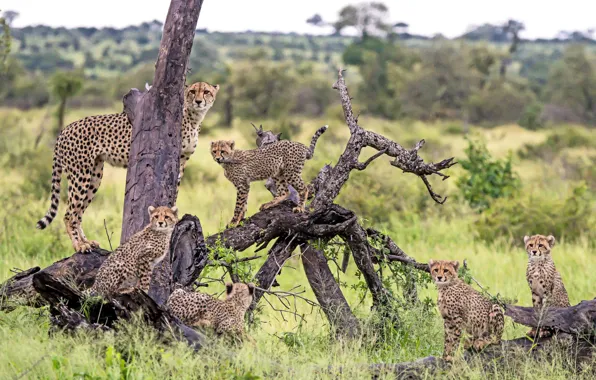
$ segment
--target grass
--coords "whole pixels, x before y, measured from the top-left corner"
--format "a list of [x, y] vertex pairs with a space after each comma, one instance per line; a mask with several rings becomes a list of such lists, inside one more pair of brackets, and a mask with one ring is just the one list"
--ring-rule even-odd
[[[0, 312], [0, 377], [15, 377], [27, 371], [25, 378], [144, 379], [228, 378], [243, 379], [259, 378], [301, 379], [324, 378], [369, 378], [368, 363], [409, 361], [424, 356], [441, 354], [443, 341], [442, 321], [435, 308], [399, 311], [402, 325], [381, 335], [370, 312], [370, 299], [354, 288], [359, 282], [355, 265], [351, 261], [347, 273], [340, 276], [345, 297], [365, 326], [363, 336], [351, 342], [339, 342], [330, 338], [325, 316], [298, 300], [297, 308], [306, 321], [281, 316], [263, 303], [257, 316], [258, 323], [249, 330], [257, 343], [240, 347], [214, 346], [195, 354], [182, 343], [162, 342], [139, 322], [127, 324], [119, 334], [48, 334], [49, 323], [46, 311], [21, 307], [10, 313]], [[455, 180], [463, 171], [455, 166], [449, 173], [456, 177], [444, 182], [434, 180], [435, 188], [450, 197], [444, 206], [435, 205], [429, 198], [421, 181], [414, 176], [397, 171], [381, 157], [364, 172], [353, 173], [337, 202], [358, 212], [364, 225], [374, 225], [388, 233], [406, 252], [423, 263], [432, 258], [466, 260], [475, 278], [491, 293], [515, 300], [521, 305], [531, 305], [531, 299], [525, 278], [526, 256], [520, 246], [512, 246], [501, 239], [490, 245], [476, 239], [472, 226], [477, 216], [457, 195]], [[48, 265], [70, 253], [71, 247], [61, 220], [65, 204], [63, 199], [56, 220], [44, 231], [35, 230], [34, 225], [48, 207], [49, 184], [46, 180], [50, 170], [51, 138], [45, 135], [38, 149], [31, 149], [46, 110], [26, 111], [0, 110], [0, 138], [6, 142], [0, 157], [0, 200], [7, 204], [0, 233], [0, 282], [11, 276], [10, 269]], [[230, 131], [213, 127], [216, 115], [209, 115], [206, 120], [196, 153], [189, 162], [177, 204], [181, 212], [198, 215], [206, 234], [218, 233], [232, 216], [235, 197], [234, 187], [223, 177], [222, 169], [212, 161], [207, 147], [210, 141], [220, 138], [235, 139], [237, 147], [248, 149], [254, 146], [254, 132], [249, 122], [237, 121]], [[436, 160], [451, 156], [460, 157], [466, 145], [465, 137], [451, 124], [398, 123], [363, 117], [359, 120], [361, 125], [390, 137], [410, 148], [421, 137], [428, 141], [422, 152], [423, 158]], [[126, 170], [107, 166], [101, 188], [85, 215], [83, 225], [87, 235], [109, 248], [104, 222], [114, 245], [119, 239]], [[564, 237], [558, 238], [554, 257], [573, 304], [595, 297], [590, 273], [596, 272], [595, 248], [586, 237], [568, 243]], [[312, 179], [322, 165], [336, 160], [348, 138], [348, 131], [341, 119], [301, 120], [303, 129], [292, 137], [295, 141], [308, 142], [314, 130], [324, 124], [331, 126], [321, 139], [313, 160], [307, 162], [304, 179]], [[561, 180], [547, 163], [514, 157], [514, 166], [527, 190], [562, 197], [573, 183]], [[485, 137], [490, 152], [499, 157], [519, 150], [524, 144], [545, 142], [549, 131], [526, 131], [512, 124], [488, 130], [472, 128], [472, 133]], [[582, 373], [571, 374], [565, 364], [566, 358], [557, 355], [544, 359], [540, 366], [521, 355], [497, 371], [496, 378], [561, 378], [588, 376]], [[308, 298], [315, 299], [304, 275], [299, 257], [293, 257], [278, 278], [282, 290], [302, 285]], [[487, 369], [480, 365], [460, 364], [443, 376], [450, 378], [487, 378]], [[254, 214], [270, 197], [261, 183], [251, 186], [248, 215]], [[514, 325], [507, 319], [504, 339], [522, 336], [528, 328]], [[117, 104], [114, 110], [74, 110], [68, 114], [67, 123], [88, 115], [117, 110]], [[419, 290], [420, 298], [436, 300], [436, 290], [430, 285]], [[218, 295], [224, 288], [215, 282], [207, 290]], [[263, 128], [276, 129], [276, 121], [266, 121]], [[262, 260], [245, 269], [254, 274]], [[213, 269], [206, 276], [220, 276], [219, 270]], [[250, 250], [237, 255], [253, 255]], [[549, 233], [545, 231], [527, 231], [531, 233]]]

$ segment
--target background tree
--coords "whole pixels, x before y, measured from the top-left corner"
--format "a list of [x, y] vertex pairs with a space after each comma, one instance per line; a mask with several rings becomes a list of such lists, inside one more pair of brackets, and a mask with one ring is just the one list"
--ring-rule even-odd
[[391, 29], [391, 24], [389, 21], [389, 9], [384, 3], [378, 2], [364, 2], [356, 5], [349, 5], [340, 10], [338, 20], [333, 24], [337, 34], [341, 34], [341, 31], [347, 27], [352, 27], [356, 29], [360, 37], [364, 39], [370, 36], [385, 36]]
[[506, 73], [506, 69], [508, 65], [511, 61], [511, 58], [516, 51], [521, 40], [520, 39], [519, 35], [521, 31], [525, 30], [524, 24], [516, 20], [510, 19], [503, 27], [503, 31], [509, 38], [511, 42], [509, 49], [509, 57], [501, 59], [501, 64], [500, 73], [501, 77], [505, 77]]
[[14, 20], [19, 17], [19, 13], [15, 11], [9, 10], [6, 11], [5, 10], [2, 16], [5, 20], [8, 25], [11, 27]]
[[57, 123], [54, 132], [55, 137], [64, 126], [64, 118], [67, 101], [81, 90], [83, 85], [83, 79], [82, 75], [71, 72], [59, 71], [54, 74], [50, 80], [50, 87], [52, 95], [58, 100], [59, 104], [57, 112]]
[[9, 28], [10, 23], [6, 17], [6, 13], [5, 11], [3, 17], [0, 17], [0, 26], [1, 30], [0, 39], [0, 79], [5, 71], [6, 65], [6, 61], [10, 52], [11, 43], [10, 26]]
[[587, 53], [585, 47], [581, 45], [575, 45], [569, 47], [565, 52], [563, 57], [555, 66], [552, 70], [547, 83], [546, 94], [547, 99], [551, 104], [556, 106], [560, 109], [560, 113], [559, 117], [552, 117], [558, 121], [575, 121], [586, 122], [592, 124], [596, 124], [596, 59]]

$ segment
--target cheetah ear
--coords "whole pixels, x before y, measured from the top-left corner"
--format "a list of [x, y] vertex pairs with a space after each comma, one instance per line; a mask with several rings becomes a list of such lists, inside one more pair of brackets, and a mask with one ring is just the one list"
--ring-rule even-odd
[[523, 241], [524, 239], [524, 244], [528, 244], [526, 243], [530, 240], [530, 236], [526, 235], [525, 237], [524, 235]]
[[431, 259], [430, 259], [428, 263], [429, 271], [435, 263], [435, 260]]
[[554, 236], [553, 235], [549, 235], [547, 238], [547, 240], [551, 248], [554, 246], [556, 241]]
[[281, 140], [282, 132], [281, 132], [276, 135], [276, 136], [278, 140]]
[[232, 293], [233, 287], [233, 283], [226, 283], [226, 294], [229, 295]]
[[247, 286], [248, 286], [249, 294], [252, 295], [254, 294], [255, 286], [253, 283], [248, 283]]
[[177, 217], [178, 211], [178, 210], [177, 206], [173, 206], [172, 205], [171, 210]]
[[459, 262], [457, 261], [451, 261], [451, 263], [453, 266], [455, 271], [457, 272], [457, 271], [459, 267]]
[[233, 140], [228, 140], [227, 142], [232, 150], [234, 149], [235, 145], [235, 141]]
[[155, 208], [154, 206], [150, 206], [149, 205], [148, 210], [149, 215], [150, 215], [154, 212]]
[[218, 92], [220, 88], [219, 84], [217, 84], [213, 86], [215, 90], [216, 94]]

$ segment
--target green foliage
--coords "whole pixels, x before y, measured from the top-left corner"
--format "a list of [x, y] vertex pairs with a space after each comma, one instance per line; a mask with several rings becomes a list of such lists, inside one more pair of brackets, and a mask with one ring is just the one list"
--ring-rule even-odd
[[497, 79], [487, 82], [481, 89], [475, 89], [468, 100], [468, 111], [470, 123], [480, 123], [488, 121], [491, 123], [501, 123], [514, 122], [520, 119], [527, 107], [535, 102], [535, 95], [523, 85]]
[[474, 208], [481, 212], [490, 207], [492, 202], [496, 199], [509, 197], [516, 193], [519, 187], [519, 180], [513, 171], [511, 154], [505, 159], [494, 159], [483, 142], [468, 139], [468, 146], [465, 150], [466, 158], [459, 161], [466, 174], [459, 178], [456, 185], [459, 187], [462, 197]]
[[553, 235], [560, 239], [571, 242], [584, 238], [591, 243], [596, 238], [595, 231], [593, 227], [596, 223], [595, 212], [596, 199], [584, 183], [580, 183], [570, 191], [566, 197], [547, 195], [542, 192], [535, 194], [529, 189], [521, 196], [513, 198], [502, 198], [495, 201], [488, 210], [484, 212], [474, 226], [478, 237], [484, 241], [491, 242], [505, 239], [508, 243], [522, 245], [521, 237], [537, 233]]
[[3, 79], [3, 75], [6, 68], [6, 61], [11, 50], [11, 39], [10, 28], [8, 23], [5, 17], [0, 17], [0, 27], [1, 31], [0, 36], [0, 79]]
[[519, 157], [526, 159], [541, 159], [550, 162], [562, 152], [567, 149], [574, 148], [596, 148], [596, 136], [592, 131], [577, 127], [568, 127], [555, 131], [549, 134], [545, 141], [539, 144], [525, 144], [519, 151]]
[[544, 122], [542, 116], [541, 117], [543, 108], [542, 103], [534, 102], [526, 106], [518, 122], [519, 125], [527, 129], [532, 130], [537, 130], [544, 127]]
[[83, 85], [83, 77], [77, 73], [62, 71], [58, 71], [50, 78], [50, 87], [52, 94], [61, 100], [63, 99], [67, 99], [73, 96], [81, 90]]
[[552, 121], [576, 121], [596, 124], [596, 59], [592, 55], [588, 53], [583, 45], [572, 45], [566, 49], [562, 59], [555, 65], [551, 71], [546, 88], [546, 95], [550, 103], [557, 106], [565, 111], [563, 115], [551, 115]]

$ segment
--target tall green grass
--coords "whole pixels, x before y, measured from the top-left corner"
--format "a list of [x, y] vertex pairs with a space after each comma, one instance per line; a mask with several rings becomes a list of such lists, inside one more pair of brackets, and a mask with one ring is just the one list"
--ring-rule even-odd
[[[278, 313], [262, 302], [250, 332], [257, 342], [239, 347], [215, 345], [195, 354], [182, 343], [162, 342], [138, 321], [125, 325], [118, 334], [56, 333], [48, 336], [48, 310], [20, 307], [10, 313], [0, 312], [0, 377], [14, 377], [27, 371], [25, 378], [143, 379], [230, 378], [242, 379], [259, 378], [302, 379], [325, 378], [369, 378], [368, 363], [409, 361], [426, 355], [441, 355], [443, 342], [442, 320], [434, 308], [400, 309], [400, 328], [380, 332], [374, 326], [370, 298], [353, 289], [360, 282], [355, 265], [351, 261], [346, 274], [338, 272], [345, 296], [364, 326], [362, 337], [350, 342], [339, 342], [330, 336], [326, 319], [322, 313], [297, 299], [297, 311], [305, 314], [303, 320]], [[435, 189], [451, 198], [442, 207], [431, 201], [419, 178], [399, 172], [381, 157], [365, 171], [353, 173], [337, 202], [356, 211], [365, 225], [383, 229], [407, 254], [424, 263], [431, 258], [465, 260], [473, 276], [492, 294], [498, 294], [521, 305], [531, 305], [531, 299], [525, 278], [526, 256], [520, 243], [522, 236], [495, 235], [490, 243], [480, 239], [475, 225], [481, 217], [458, 197], [455, 179], [465, 173], [457, 166], [448, 171], [454, 178], [444, 182], [434, 180]], [[0, 199], [5, 206], [0, 231], [0, 282], [10, 277], [12, 268], [42, 267], [70, 254], [72, 249], [61, 219], [65, 208], [64, 198], [54, 223], [43, 231], [35, 230], [35, 222], [45, 214], [48, 205], [52, 137], [44, 135], [37, 149], [32, 146], [42, 124], [44, 111], [0, 110]], [[236, 190], [223, 176], [222, 170], [211, 158], [207, 148], [210, 141], [223, 137], [236, 140], [238, 148], [248, 149], [254, 146], [254, 131], [248, 122], [237, 121], [231, 130], [221, 130], [211, 126], [213, 119], [209, 115], [196, 154], [190, 159], [177, 204], [181, 212], [198, 215], [206, 234], [219, 232], [232, 216]], [[410, 148], [421, 137], [428, 141], [422, 152], [425, 159], [437, 160], [453, 155], [461, 157], [466, 146], [465, 138], [452, 124], [395, 123], [362, 117], [361, 125], [390, 137]], [[100, 190], [84, 216], [83, 225], [88, 236], [109, 249], [108, 235], [115, 246], [119, 240], [126, 170], [107, 167]], [[586, 231], [572, 242], [560, 235], [553, 256], [573, 303], [595, 297], [591, 274], [596, 272], [594, 245], [589, 239], [590, 227], [581, 226]], [[495, 373], [480, 365], [458, 365], [444, 376], [448, 378], [566, 378], [588, 375], [570, 372], [565, 357], [555, 356], [543, 359], [540, 366], [522, 354]], [[324, 163], [335, 163], [349, 136], [342, 120], [332, 119], [300, 120], [301, 129], [292, 134], [295, 141], [308, 142], [314, 130], [324, 124], [331, 126], [319, 143], [314, 159], [307, 162], [304, 178], [311, 180]], [[553, 200], [566, 197], [577, 184], [563, 179], [550, 165], [535, 159], [524, 159], [514, 156], [514, 167], [521, 179], [524, 191]], [[523, 130], [516, 126], [503, 126], [489, 130], [471, 129], [486, 140], [489, 151], [497, 157], [503, 157], [510, 151], [516, 152], [527, 143], [539, 143], [546, 140], [547, 133]], [[304, 274], [299, 257], [292, 257], [277, 280], [283, 290], [302, 285], [306, 297], [315, 300]], [[270, 196], [261, 183], [251, 186], [248, 215], [253, 215]], [[504, 338], [521, 337], [527, 329], [507, 321]], [[68, 121], [109, 110], [78, 110], [68, 114]], [[437, 299], [433, 285], [419, 288], [420, 299]], [[217, 296], [224, 288], [215, 281], [205, 290]], [[527, 221], [528, 233], [551, 233], [532, 229], [542, 223]], [[265, 121], [265, 129], [277, 129], [278, 121]], [[220, 277], [224, 272], [212, 268], [209, 277]], [[254, 273], [265, 258], [260, 258], [251, 269]], [[281, 306], [273, 296], [267, 297], [275, 306]], [[237, 255], [253, 255], [250, 249]], [[387, 373], [380, 378], [393, 378]]]

